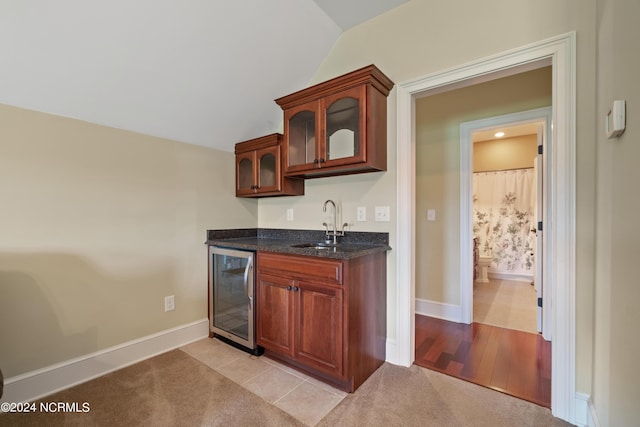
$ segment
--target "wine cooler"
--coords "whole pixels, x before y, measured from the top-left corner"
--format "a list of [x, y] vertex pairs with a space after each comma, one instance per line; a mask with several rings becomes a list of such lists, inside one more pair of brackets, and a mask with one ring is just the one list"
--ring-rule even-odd
[[254, 354], [261, 354], [262, 349], [257, 346], [255, 341], [254, 285], [255, 281], [254, 270], [255, 252], [209, 246], [209, 319], [210, 333], [223, 341]]

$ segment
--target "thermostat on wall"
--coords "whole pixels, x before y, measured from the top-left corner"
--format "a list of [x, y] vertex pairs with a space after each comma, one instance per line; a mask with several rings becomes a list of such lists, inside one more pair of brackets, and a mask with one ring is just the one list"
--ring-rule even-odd
[[614, 100], [611, 109], [607, 114], [605, 124], [605, 131], [607, 135], [608, 139], [617, 138], [624, 132], [626, 125], [625, 126], [626, 106], [624, 100]]

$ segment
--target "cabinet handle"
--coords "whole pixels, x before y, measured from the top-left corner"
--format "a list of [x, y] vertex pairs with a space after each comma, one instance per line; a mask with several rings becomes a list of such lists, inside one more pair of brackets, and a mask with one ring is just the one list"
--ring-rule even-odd
[[320, 161], [316, 158], [317, 159], [314, 159], [313, 163], [316, 164], [320, 163], [318, 162]]
[[319, 162], [320, 160], [320, 163], [324, 163], [326, 160], [324, 158], [320, 158]]
[[296, 292], [300, 289], [296, 286], [294, 286], [293, 289], [294, 292]]
[[287, 292], [288, 291], [291, 291], [292, 289], [292, 285], [291, 287], [290, 285], [286, 287]]

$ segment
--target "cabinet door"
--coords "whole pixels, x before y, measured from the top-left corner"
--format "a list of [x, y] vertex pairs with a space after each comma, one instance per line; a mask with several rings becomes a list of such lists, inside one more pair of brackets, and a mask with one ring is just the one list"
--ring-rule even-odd
[[253, 194], [256, 188], [255, 173], [255, 152], [247, 152], [249, 153], [237, 154], [236, 157], [236, 194], [239, 195]]
[[343, 376], [343, 309], [342, 305], [343, 293], [342, 288], [297, 281], [294, 293], [296, 309], [296, 319], [295, 323], [298, 327], [296, 335], [295, 356], [298, 361], [319, 370], [335, 376]]
[[285, 143], [286, 149], [285, 158], [286, 172], [290, 172], [313, 169], [319, 166], [320, 162], [318, 153], [320, 137], [319, 138], [320, 128], [318, 109], [319, 104], [316, 100], [302, 105], [291, 108], [285, 111], [284, 118], [285, 128], [284, 132], [286, 140]]
[[288, 356], [293, 356], [293, 302], [292, 281], [275, 276], [271, 276], [260, 274], [258, 278], [257, 296], [258, 300], [257, 321], [257, 343], [267, 349]]
[[257, 170], [257, 193], [280, 191], [281, 189], [281, 185], [280, 146], [275, 146], [256, 151]]
[[321, 102], [324, 126], [324, 138], [322, 142], [324, 163], [323, 161], [320, 167], [329, 167], [362, 162], [366, 162], [366, 87], [362, 86], [347, 90], [325, 98]]

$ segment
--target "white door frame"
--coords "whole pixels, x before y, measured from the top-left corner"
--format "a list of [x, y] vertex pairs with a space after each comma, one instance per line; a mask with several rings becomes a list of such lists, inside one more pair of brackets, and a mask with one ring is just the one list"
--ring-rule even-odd
[[[469, 266], [461, 268], [460, 279], [461, 323], [471, 324], [473, 320], [473, 264], [472, 260], [473, 222], [472, 184], [473, 174], [473, 150], [472, 133], [481, 130], [540, 122], [544, 122], [544, 130], [546, 134], [543, 139], [546, 143], [543, 153], [543, 165], [542, 172], [545, 176], [542, 194], [537, 194], [538, 199], [542, 196], [541, 204], [544, 210], [542, 218], [543, 223], [551, 216], [549, 202], [546, 197], [551, 190], [551, 177], [548, 170], [549, 158], [552, 151], [549, 146], [551, 140], [552, 107], [546, 107], [461, 123], [460, 128], [460, 244], [461, 251], [460, 256], [461, 266]], [[547, 308], [551, 307], [551, 278], [544, 275], [541, 279], [542, 287], [543, 307]], [[545, 239], [541, 257], [536, 253], [536, 263], [542, 263], [542, 271], [546, 273], [548, 264], [551, 259], [551, 247], [547, 247], [549, 239]], [[542, 321], [542, 335], [547, 340], [551, 340], [551, 310], [545, 310]]]
[[559, 286], [553, 286], [551, 310], [553, 314], [552, 331], [554, 343], [552, 347], [552, 412], [555, 416], [575, 424], [576, 389], [575, 384], [575, 276], [576, 226], [575, 203], [575, 152], [576, 138], [575, 121], [576, 99], [576, 33], [571, 32], [421, 78], [397, 86], [397, 220], [396, 261], [395, 354], [389, 354], [390, 361], [409, 367], [414, 360], [415, 342], [415, 99], [423, 94], [462, 82], [468, 85], [483, 79], [490, 80], [500, 73], [513, 74], [513, 69], [542, 60], [551, 59], [553, 80], [552, 102], [553, 108], [551, 156], [553, 163], [549, 165], [552, 191], [547, 195], [550, 203], [551, 215], [546, 228], [551, 230], [551, 246], [555, 260], [549, 267], [549, 278]]

